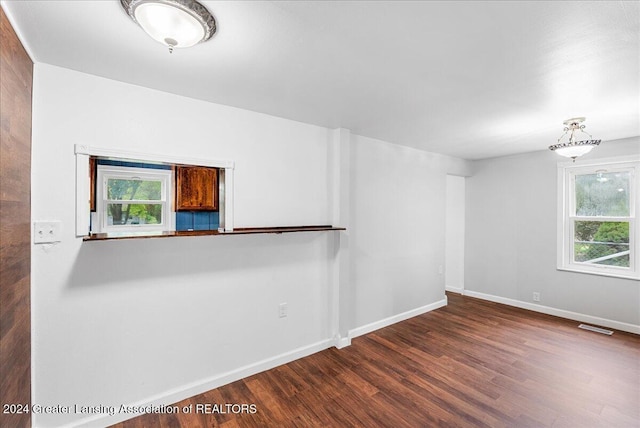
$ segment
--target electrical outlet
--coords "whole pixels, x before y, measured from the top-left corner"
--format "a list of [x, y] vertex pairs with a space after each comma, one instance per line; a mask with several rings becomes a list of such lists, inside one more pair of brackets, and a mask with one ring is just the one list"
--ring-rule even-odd
[[38, 221], [34, 223], [34, 244], [50, 243], [61, 242], [61, 221]]
[[287, 317], [287, 303], [281, 303], [279, 306], [279, 317], [282, 318]]
[[541, 298], [541, 294], [538, 292], [533, 292], [533, 301], [538, 302], [540, 302]]

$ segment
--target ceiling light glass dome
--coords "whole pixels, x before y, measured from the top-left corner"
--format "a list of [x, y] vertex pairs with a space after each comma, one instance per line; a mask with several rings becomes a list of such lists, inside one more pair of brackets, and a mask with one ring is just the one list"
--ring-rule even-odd
[[170, 53], [175, 48], [182, 48], [189, 47], [210, 39], [216, 31], [216, 23], [212, 14], [201, 4], [194, 0], [121, 0], [121, 4], [130, 17], [150, 36], [157, 41], [169, 47]]
[[[564, 134], [558, 139], [557, 144], [549, 146], [549, 149], [564, 157], [572, 158], [574, 162], [576, 158], [581, 156], [591, 151], [596, 146], [600, 144], [601, 140], [594, 140], [592, 136], [584, 131], [585, 125], [581, 125], [585, 120], [584, 116], [577, 118], [572, 118], [564, 121]], [[584, 140], [577, 140], [576, 134], [578, 133], [585, 134], [589, 138]], [[564, 141], [563, 140], [566, 136], [568, 136], [568, 140]]]

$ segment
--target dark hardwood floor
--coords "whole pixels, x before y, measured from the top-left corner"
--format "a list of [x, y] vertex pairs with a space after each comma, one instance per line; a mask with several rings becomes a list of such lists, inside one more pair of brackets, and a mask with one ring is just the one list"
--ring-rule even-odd
[[148, 414], [115, 426], [120, 427], [230, 427], [313, 426], [420, 427], [441, 426], [496, 427], [640, 427], [640, 336], [616, 331], [611, 337], [578, 329], [576, 322], [449, 293], [448, 306], [354, 339], [351, 346], [340, 350], [333, 348], [236, 382], [180, 402], [178, 406], [212, 404], [256, 404], [256, 414]]

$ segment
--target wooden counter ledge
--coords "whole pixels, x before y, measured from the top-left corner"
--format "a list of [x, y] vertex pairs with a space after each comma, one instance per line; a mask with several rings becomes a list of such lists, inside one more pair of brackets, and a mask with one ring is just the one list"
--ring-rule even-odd
[[346, 228], [340, 227], [334, 227], [330, 225], [315, 225], [313, 226], [293, 226], [271, 227], [241, 228], [237, 228], [229, 232], [214, 230], [192, 231], [181, 231], [157, 232], [149, 233], [145, 232], [127, 233], [98, 233], [83, 237], [83, 241], [96, 241], [111, 240], [134, 239], [158, 238], [192, 236], [205, 236], [228, 235], [255, 234], [275, 233], [276, 234], [298, 232], [323, 231], [346, 230]]

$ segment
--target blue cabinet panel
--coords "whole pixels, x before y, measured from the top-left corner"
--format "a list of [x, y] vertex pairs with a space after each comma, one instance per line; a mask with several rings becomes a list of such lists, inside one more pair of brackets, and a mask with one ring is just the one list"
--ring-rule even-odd
[[176, 231], [197, 230], [217, 230], [219, 226], [219, 212], [189, 212], [181, 211], [176, 213]]

